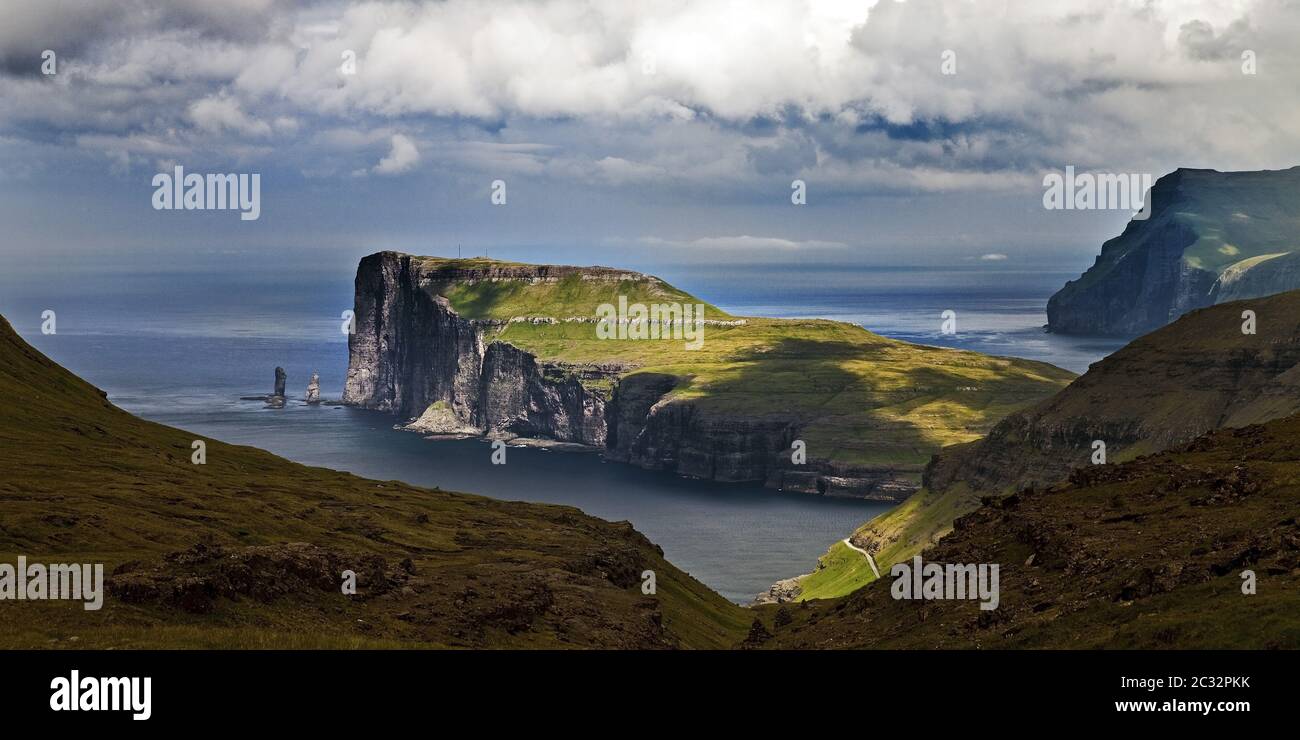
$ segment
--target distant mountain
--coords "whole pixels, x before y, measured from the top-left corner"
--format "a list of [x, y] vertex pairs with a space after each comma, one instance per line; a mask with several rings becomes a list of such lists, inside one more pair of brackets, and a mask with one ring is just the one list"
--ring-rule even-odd
[[1048, 328], [1054, 333], [1134, 336], [1159, 328], [1188, 311], [1218, 303], [1300, 289], [1300, 167], [1274, 171], [1220, 172], [1214, 170], [1180, 169], [1159, 179], [1152, 188], [1150, 218], [1130, 221], [1122, 234], [1106, 242], [1095, 262], [1078, 280], [1068, 282], [1048, 303]]
[[[381, 252], [362, 259], [356, 276], [356, 331], [349, 339], [350, 359], [344, 401], [362, 407], [393, 412], [414, 431], [436, 434], [469, 434], [581, 444], [601, 451], [607, 459], [719, 482], [753, 481], [784, 490], [899, 501], [918, 488], [925, 463], [942, 446], [976, 439], [1007, 414], [1048, 397], [1075, 376], [1045, 363], [911, 344], [875, 335], [856, 325], [817, 319], [789, 320], [732, 316], [651, 275], [609, 268], [519, 264], [482, 259], [452, 259]], [[597, 321], [602, 306], [702, 305], [705, 324], [696, 348], [680, 339], [602, 336]], [[795, 442], [802, 442], [807, 461], [793, 461]]]
[[[405, 647], [618, 648], [731, 647], [744, 638], [752, 617], [664, 560], [661, 551], [627, 523], [604, 522], [570, 507], [500, 501], [298, 465], [252, 447], [235, 446], [136, 418], [107, 402], [105, 395], [32, 348], [0, 319], [0, 563], [103, 563], [108, 588], [101, 611], [87, 611], [78, 603], [0, 599], [0, 648], [382, 648]], [[356, 595], [342, 593], [345, 569], [356, 573]], [[642, 593], [644, 571], [655, 573], [656, 594]], [[206, 464], [192, 463], [196, 439], [205, 443]]]

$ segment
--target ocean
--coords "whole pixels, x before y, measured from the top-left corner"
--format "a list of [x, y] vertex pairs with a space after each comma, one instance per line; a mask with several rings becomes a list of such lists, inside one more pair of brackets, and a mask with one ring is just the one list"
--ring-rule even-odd
[[[239, 397], [271, 392], [276, 365], [287, 369], [289, 396], [301, 398], [311, 373], [319, 372], [323, 398], [340, 398], [347, 367], [346, 337], [340, 330], [342, 311], [352, 307], [352, 274], [348, 270], [247, 268], [238, 272], [176, 266], [160, 271], [65, 266], [26, 277], [13, 270], [0, 277], [0, 311], [37, 349], [107, 392], [114, 403], [139, 416], [228, 442], [256, 446], [301, 463], [505, 499], [566, 504], [607, 520], [627, 520], [661, 546], [670, 560], [731, 600], [747, 602], [775, 581], [810, 571], [827, 546], [890, 507], [884, 504], [769, 491], [758, 486], [704, 482], [602, 461], [598, 455], [511, 447], [506, 466], [490, 465], [490, 447], [480, 440], [433, 441], [392, 429], [396, 419], [376, 412], [292, 403], [281, 411]], [[734, 314], [782, 317], [823, 317], [860, 324], [877, 333], [910, 341], [1043, 360], [1079, 372], [1123, 343], [1118, 341], [1050, 336], [1042, 331], [1046, 298], [1076, 273], [1032, 271], [985, 265], [946, 269], [898, 267], [666, 267], [654, 273]], [[55, 310], [57, 334], [41, 334], [41, 313]], [[941, 313], [956, 312], [957, 333], [942, 334]]]

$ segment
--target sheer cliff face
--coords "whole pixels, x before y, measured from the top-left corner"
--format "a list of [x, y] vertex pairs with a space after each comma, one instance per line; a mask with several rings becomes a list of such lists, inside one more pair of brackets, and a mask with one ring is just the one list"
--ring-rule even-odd
[[791, 420], [779, 418], [765, 420], [711, 415], [691, 403], [664, 403], [663, 399], [675, 386], [676, 378], [654, 372], [629, 375], [617, 386], [610, 416], [606, 455], [608, 459], [634, 464], [644, 468], [668, 470], [693, 477], [730, 482], [762, 481], [771, 486], [803, 490], [797, 486], [784, 485], [779, 468], [774, 464], [796, 436]]
[[457, 266], [386, 251], [362, 259], [355, 282], [355, 331], [349, 338], [350, 360], [343, 401], [358, 407], [389, 412], [407, 422], [408, 429], [425, 433], [481, 435], [498, 438], [524, 437], [582, 444], [601, 449], [609, 460], [711, 480], [758, 483], [787, 490], [898, 501], [916, 489], [919, 476], [886, 466], [868, 469], [809, 456], [807, 463], [794, 468], [790, 459], [791, 444], [799, 435], [799, 417], [779, 410], [718, 411], [671, 395], [680, 379], [672, 375], [637, 371], [637, 365], [618, 362], [573, 363], [543, 360], [516, 345], [496, 338], [509, 321], [498, 316], [489, 319], [464, 317], [439, 293], [472, 284], [493, 294], [508, 294], [519, 284], [556, 283], [577, 274], [588, 283], [639, 281], [658, 291], [663, 284], [653, 277], [606, 269], [483, 263]]
[[362, 259], [355, 282], [355, 331], [349, 338], [350, 361], [343, 401], [365, 408], [388, 411], [404, 416], [418, 415], [437, 400], [449, 403], [463, 421], [473, 418], [474, 407], [468, 403], [476, 396], [485, 349], [482, 329], [462, 319], [419, 288], [420, 272], [408, 257], [385, 252]]
[[[597, 367], [576, 371], [537, 362], [533, 356], [506, 343], [491, 340], [500, 321], [464, 319], [445, 300], [425, 290], [431, 279], [412, 256], [386, 252], [363, 258], [355, 282], [355, 331], [349, 338], [349, 367], [343, 402], [419, 420], [413, 426], [423, 431], [537, 437], [604, 447], [606, 398], [579, 383], [579, 375], [601, 374]], [[463, 279], [491, 278], [486, 272], [481, 275], [462, 274]]]
[[1298, 249], [1294, 236], [1300, 228], [1300, 167], [1279, 171], [1221, 173], [1216, 171], [1182, 169], [1160, 178], [1152, 188], [1152, 216], [1144, 221], [1131, 221], [1121, 235], [1106, 242], [1094, 265], [1078, 280], [1070, 282], [1051, 298], [1047, 308], [1049, 329], [1055, 333], [1133, 336], [1161, 327], [1190, 310], [1238, 298], [1267, 295], [1300, 288], [1300, 273], [1292, 259], [1273, 259]]
[[[1210, 430], [1265, 422], [1300, 412], [1300, 290], [1198, 310], [1134, 342], [1100, 362], [1059, 394], [1031, 409], [1013, 414], [997, 424], [984, 440], [944, 450], [926, 472], [926, 486], [939, 491], [961, 482], [979, 492], [997, 493], [1030, 485], [1048, 485], [1064, 479], [1076, 468], [1090, 467], [1094, 441], [1104, 441], [1109, 463], [1161, 451], [1189, 442]], [[1244, 334], [1242, 314], [1246, 309], [1255, 312], [1257, 334]]]

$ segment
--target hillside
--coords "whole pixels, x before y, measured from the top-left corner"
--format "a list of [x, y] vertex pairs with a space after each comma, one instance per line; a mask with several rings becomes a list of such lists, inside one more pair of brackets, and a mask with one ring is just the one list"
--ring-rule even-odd
[[1161, 178], [1152, 186], [1150, 219], [1130, 221], [1122, 234], [1106, 242], [1095, 262], [1078, 280], [1069, 282], [1049, 300], [1047, 312], [1050, 331], [1069, 334], [1137, 335], [1159, 328], [1190, 310], [1224, 302], [1300, 289], [1300, 166], [1278, 171], [1219, 172], [1214, 170], [1180, 169]]
[[[1300, 417], [1294, 416], [1265, 425], [1216, 431], [1176, 450], [1124, 463], [1080, 470], [1066, 482], [991, 501], [957, 520], [955, 530], [923, 555], [926, 563], [999, 564], [999, 603], [995, 610], [981, 612], [977, 600], [894, 600], [889, 576], [844, 598], [757, 609], [771, 637], [762, 647], [781, 649], [870, 648], [1268, 649], [1300, 647]], [[1243, 594], [1244, 570], [1254, 571], [1256, 594]]]
[[[1044, 363], [914, 345], [881, 337], [854, 325], [822, 320], [782, 320], [731, 316], [653, 276], [601, 267], [584, 268], [428, 258], [384, 252], [362, 259], [356, 280], [357, 329], [351, 340], [346, 401], [362, 407], [391, 411], [420, 431], [548, 439], [599, 447], [608, 459], [720, 481], [760, 481], [773, 488], [898, 500], [917, 489], [925, 462], [942, 446], [978, 439], [1003, 417], [1050, 395], [1074, 376]], [[599, 339], [596, 320], [600, 304], [618, 304], [622, 297], [630, 304], [704, 304], [703, 342], [695, 350], [679, 339]], [[807, 464], [791, 464], [791, 444], [798, 439], [806, 443]]]
[[[570, 507], [506, 502], [301, 466], [256, 449], [206, 439], [206, 465], [191, 463], [193, 434], [136, 418], [108, 403], [103, 394], [33, 349], [0, 317], [0, 539], [0, 562], [104, 563], [109, 587], [102, 611], [85, 611], [79, 602], [0, 600], [0, 648], [203, 648], [480, 647], [716, 648], [732, 646], [745, 636], [751, 617], [665, 561], [659, 549], [626, 524], [601, 521]], [[358, 573], [357, 596], [341, 595], [341, 572], [346, 569]], [[649, 568], [657, 574], [657, 595], [641, 594], [641, 573]]]
[[[1260, 423], [1300, 413], [1300, 291], [1195, 310], [1170, 325], [1138, 339], [1099, 362], [1054, 397], [1001, 420], [983, 440], [944, 449], [927, 468], [924, 489], [897, 508], [863, 525], [850, 540], [874, 554], [879, 568], [910, 557], [948, 531], [954, 519], [976, 507], [982, 496], [1000, 495], [1029, 486], [1048, 485], [1064, 479], [1075, 469], [1090, 465], [1094, 440], [1105, 441], [1108, 462], [1117, 462], [1182, 445], [1211, 430]], [[825, 559], [815, 582], [835, 583], [835, 588], [806, 589], [804, 598], [842, 595], [874, 578], [862, 557], [849, 557], [837, 543]], [[1257, 334], [1243, 334], [1241, 314], [1248, 309], [1256, 312]]]

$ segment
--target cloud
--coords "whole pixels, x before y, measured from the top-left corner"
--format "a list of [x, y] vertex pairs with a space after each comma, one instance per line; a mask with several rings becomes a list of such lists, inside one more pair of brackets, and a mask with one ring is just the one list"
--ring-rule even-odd
[[[960, 255], [1015, 246], [1007, 237], [1040, 200], [1041, 173], [1071, 165], [1085, 170], [1163, 173], [1180, 166], [1247, 169], [1291, 167], [1300, 148], [1300, 97], [1292, 70], [1300, 68], [1300, 12], [1291, 0], [1069, 0], [986, 4], [936, 0], [798, 0], [625, 3], [558, 0], [309, 2], [238, 0], [234, 13], [201, 0], [124, 0], [117, 2], [18, 3], [0, 25], [0, 143], [0, 160], [26, 172], [60, 175], [77, 164], [93, 175], [164, 157], [286, 171], [280, 187], [309, 178], [315, 187], [356, 174], [434, 173], [453, 190], [502, 177], [544, 196], [548, 206], [620, 201], [659, 209], [688, 233], [781, 233], [795, 243], [858, 242], [879, 235], [878, 221], [924, 212], [924, 202], [955, 195], [972, 202], [987, 194], [1020, 199], [988, 221], [1005, 227]], [[791, 178], [807, 181], [810, 218], [771, 208], [787, 204]], [[940, 219], [911, 219], [908, 227], [953, 245]], [[579, 237], [600, 240], [614, 233], [654, 233], [656, 224], [638, 222]], [[39, 74], [40, 51], [58, 51], [59, 75]], [[1258, 75], [1242, 75], [1240, 46], [1257, 53]], [[945, 51], [955, 54], [956, 74], [942, 73]], [[355, 72], [340, 68], [345, 51], [355, 54]]]
[[[511, 0], [298, 5], [274, 0], [239, 0], [239, 14], [214, 13], [201, 1], [128, 0], [120, 10], [100, 3], [74, 3], [58, 12], [38, 4], [13, 12], [0, 36], [0, 59], [19, 76], [0, 76], [0, 132], [20, 136], [19, 121], [78, 127], [79, 133], [160, 135], [182, 124], [207, 135], [251, 138], [308, 133], [300, 122], [356, 122], [372, 128], [399, 122], [411, 131], [430, 121], [469, 122], [495, 134], [528, 122], [578, 122], [623, 148], [598, 150], [583, 142], [553, 158], [552, 175], [627, 186], [728, 174], [732, 180], [801, 175], [820, 193], [964, 190], [992, 177], [1014, 187], [1019, 173], [1068, 163], [1095, 168], [1158, 170], [1210, 161], [1227, 169], [1275, 165], [1300, 147], [1300, 130], [1278, 122], [1300, 119], [1300, 101], [1284, 71], [1300, 63], [1291, 38], [1300, 31], [1300, 14], [1282, 0], [1222, 0], [1013, 3], [995, 15], [975, 4], [934, 0], [846, 2], [777, 1], [743, 8], [731, 0], [624, 5], [568, 0]], [[712, 143], [674, 162], [672, 150], [639, 151], [631, 135], [659, 128]], [[57, 97], [35, 79], [39, 48], [57, 46], [70, 81]], [[451, 152], [466, 133], [461, 124], [419, 140], [438, 152]], [[1246, 81], [1236, 63], [1246, 43], [1260, 55], [1262, 74]], [[542, 171], [552, 156], [511, 155], [510, 171]], [[408, 167], [409, 150], [375, 172], [386, 173]], [[941, 74], [940, 54], [954, 52], [957, 74]], [[343, 51], [357, 55], [354, 75], [339, 71]], [[1179, 121], [1179, 136], [1168, 136], [1169, 121]]]
[[1218, 34], [1210, 23], [1200, 20], [1189, 21], [1181, 26], [1178, 39], [1180, 45], [1193, 60], [1212, 61], [1230, 59], [1240, 59], [1242, 52], [1254, 46], [1254, 35], [1245, 19], [1238, 19], [1230, 24]]
[[394, 134], [391, 138], [391, 150], [372, 170], [375, 174], [384, 175], [396, 175], [410, 170], [420, 159], [420, 154], [414, 143], [407, 137], [401, 134]]
[[1004, 261], [1008, 259], [1007, 254], [997, 253], [988, 253], [980, 256], [979, 260], [986, 261]]
[[271, 124], [256, 120], [245, 113], [238, 102], [230, 97], [217, 96], [202, 99], [191, 104], [188, 110], [188, 118], [201, 129], [210, 133], [219, 133], [227, 130], [254, 136], [265, 136], [270, 134], [272, 130]]

